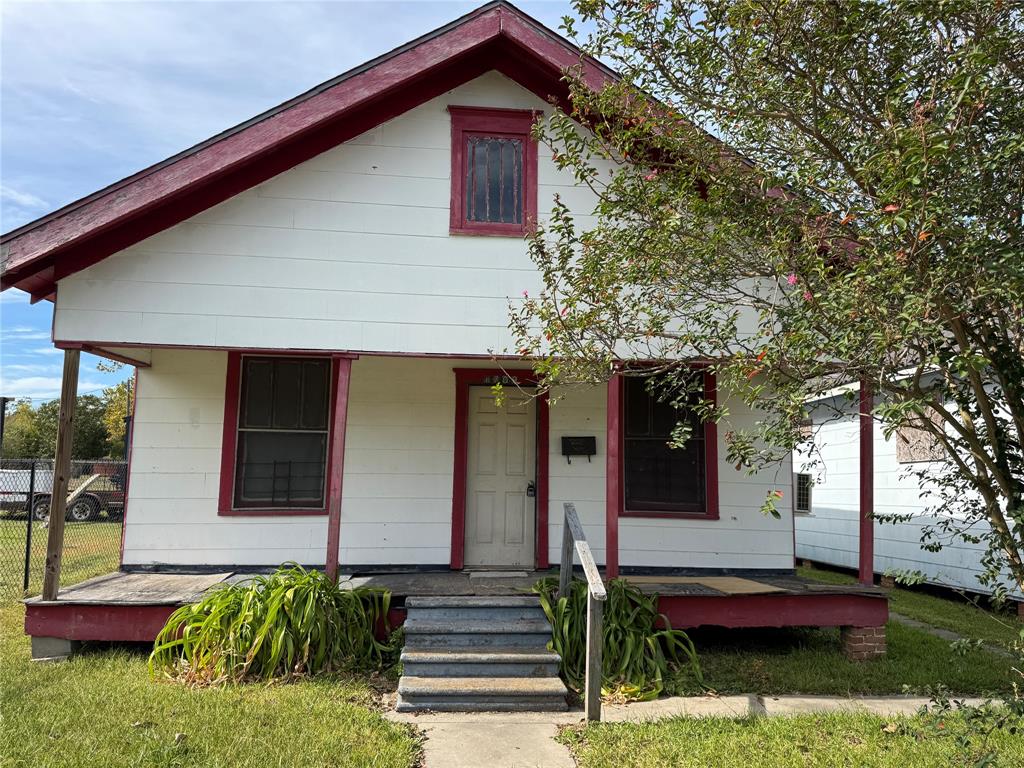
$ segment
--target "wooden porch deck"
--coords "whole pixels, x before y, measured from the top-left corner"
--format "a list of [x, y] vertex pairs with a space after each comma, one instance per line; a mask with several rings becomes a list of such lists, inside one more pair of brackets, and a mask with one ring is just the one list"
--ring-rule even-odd
[[[883, 627], [889, 615], [885, 592], [873, 586], [820, 584], [792, 575], [737, 572], [725, 575], [626, 575], [645, 593], [659, 595], [659, 608], [675, 628], [704, 626], [747, 627], [819, 626], [860, 627]], [[197, 599], [207, 590], [223, 582], [243, 581], [255, 574], [243, 572], [195, 573], [158, 573], [114, 572], [62, 589], [54, 601], [26, 600], [26, 633], [34, 637], [62, 638], [73, 641], [106, 641], [151, 642], [174, 609]], [[527, 593], [538, 578], [553, 572], [490, 572], [445, 571], [344, 574], [339, 578], [355, 586], [385, 587], [393, 592], [393, 623], [404, 621], [404, 598], [414, 596], [513, 595]]]

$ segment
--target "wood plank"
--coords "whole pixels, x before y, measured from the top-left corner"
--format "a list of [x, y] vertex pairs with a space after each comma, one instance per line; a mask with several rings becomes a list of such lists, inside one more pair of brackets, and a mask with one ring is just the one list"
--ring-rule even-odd
[[741, 577], [716, 576], [674, 576], [668, 575], [662, 576], [654, 575], [652, 576], [627, 576], [627, 580], [637, 585], [644, 584], [650, 585], [665, 584], [693, 584], [704, 585], [727, 595], [760, 594], [780, 593], [787, 591], [784, 587]]
[[587, 617], [587, 646], [585, 668], [585, 716], [587, 721], [601, 721], [601, 692], [603, 672], [603, 601], [598, 599], [591, 592], [588, 596]]
[[61, 563], [63, 551], [68, 488], [70, 478], [74, 420], [76, 407], [80, 352], [77, 348], [64, 351], [64, 360], [54, 467], [43, 589], [42, 594], [45, 599], [52, 600], [56, 598], [59, 589]]
[[[66, 588], [61, 591], [57, 604], [108, 605], [178, 605], [194, 602], [207, 590], [232, 576], [231, 572], [207, 574], [133, 573], [118, 572], [98, 577]], [[39, 599], [29, 604], [45, 604], [50, 601]]]

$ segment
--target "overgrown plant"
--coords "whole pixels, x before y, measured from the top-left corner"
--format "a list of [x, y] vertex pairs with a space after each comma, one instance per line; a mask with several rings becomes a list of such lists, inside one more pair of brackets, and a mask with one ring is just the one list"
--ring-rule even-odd
[[[671, 628], [668, 618], [657, 612], [657, 596], [645, 594], [624, 579], [612, 579], [606, 584], [608, 595], [603, 616], [602, 695], [648, 701], [660, 696], [671, 667], [686, 665], [690, 667], [698, 682], [702, 683], [702, 674], [694, 645], [685, 632]], [[552, 626], [552, 649], [561, 655], [561, 674], [567, 684], [580, 692], [584, 686], [586, 651], [587, 597], [588, 584], [581, 580], [573, 580], [567, 597], [557, 598], [558, 578], [550, 577], [538, 581], [533, 587]]]
[[392, 648], [376, 639], [376, 630], [386, 626], [391, 594], [387, 590], [339, 586], [321, 572], [307, 570], [291, 562], [270, 575], [216, 587], [199, 601], [175, 610], [158, 636], [148, 664], [151, 674], [195, 685], [207, 685], [272, 680], [348, 669], [369, 671], [380, 669], [391, 661]]

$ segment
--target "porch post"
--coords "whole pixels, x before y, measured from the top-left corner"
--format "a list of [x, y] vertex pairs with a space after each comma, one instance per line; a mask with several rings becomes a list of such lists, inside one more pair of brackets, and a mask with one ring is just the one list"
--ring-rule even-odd
[[621, 462], [622, 440], [621, 407], [622, 377], [617, 373], [609, 379], [607, 389], [606, 465], [606, 550], [605, 555], [606, 579], [618, 578], [619, 568], [618, 535], [619, 515], [622, 503], [622, 489], [621, 485], [622, 471]]
[[862, 584], [870, 585], [874, 582], [873, 565], [874, 546], [873, 533], [873, 492], [874, 472], [873, 449], [873, 421], [871, 413], [874, 399], [870, 384], [862, 380], [860, 384], [859, 411], [859, 547], [859, 579]]
[[64, 353], [62, 384], [59, 407], [59, 416], [50, 504], [50, 511], [42, 599], [48, 601], [55, 600], [59, 589], [65, 525], [65, 517], [70, 474], [80, 355], [79, 349], [66, 349]]
[[339, 565], [340, 524], [342, 501], [345, 444], [348, 400], [352, 361], [350, 357], [335, 356], [333, 359], [336, 379], [331, 430], [330, 455], [330, 473], [329, 480], [327, 545], [325, 563], [325, 574], [333, 581], [337, 580]]

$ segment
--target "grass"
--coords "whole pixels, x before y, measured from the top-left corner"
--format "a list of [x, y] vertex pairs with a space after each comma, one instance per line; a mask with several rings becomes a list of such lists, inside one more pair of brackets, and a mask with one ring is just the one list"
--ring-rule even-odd
[[[1012, 660], [981, 649], [972, 649], [961, 655], [953, 651], [948, 642], [919, 630], [891, 622], [886, 626], [888, 651], [884, 657], [864, 662], [850, 661], [841, 653], [838, 630], [817, 629], [745, 630], [696, 630], [690, 632], [703, 670], [704, 684], [720, 693], [739, 693], [772, 694], [797, 693], [831, 695], [904, 693], [904, 685], [919, 693], [940, 683], [956, 693], [978, 695], [1009, 690]], [[672, 694], [689, 695], [700, 693], [700, 686], [686, 670], [681, 670], [667, 688]]]
[[62, 664], [34, 664], [29, 660], [28, 641], [21, 631], [23, 608], [19, 603], [0, 603], [0, 762], [3, 766], [97, 768], [140, 765], [158, 767], [290, 766], [297, 765], [409, 768], [418, 760], [418, 744], [407, 728], [385, 721], [375, 709], [378, 697], [366, 679], [338, 676], [284, 685], [256, 685], [196, 690], [179, 685], [152, 681], [147, 675], [145, 651], [106, 648], [90, 650]]
[[[869, 715], [840, 713], [779, 718], [766, 717], [737, 720], [717, 719], [678, 719], [646, 724], [602, 724], [563, 731], [562, 738], [572, 748], [580, 768], [659, 768], [670, 765], [678, 768], [743, 765], [752, 768], [832, 768], [840, 765], [867, 768], [957, 766], [979, 765], [979, 744], [964, 749], [956, 739], [965, 732], [965, 720], [957, 715], [944, 719], [940, 731], [920, 717], [889, 720]], [[985, 763], [994, 766], [1024, 765], [1024, 738], [997, 731], [986, 746], [997, 753], [997, 763]]]
[[[64, 550], [61, 573], [61, 584], [68, 585], [115, 570], [119, 567], [122, 523], [108, 522], [102, 518], [96, 521], [83, 523], [66, 522]], [[22, 597], [23, 569], [27, 524], [25, 519], [0, 518], [0, 600]], [[40, 523], [33, 523], [29, 595], [37, 594], [41, 589], [48, 529]]]
[[[949, 591], [949, 598], [919, 590], [897, 587], [890, 591], [890, 610], [933, 626], [949, 630], [968, 638], [1002, 646], [1006, 646], [1019, 639], [1024, 627], [1024, 622], [1008, 612], [997, 612], [978, 606], [967, 597]], [[811, 567], [803, 567], [797, 570], [800, 576], [819, 581], [837, 584], [855, 583], [856, 579], [849, 574]]]

